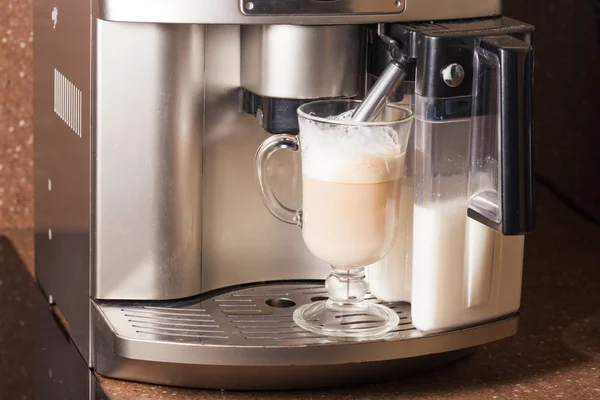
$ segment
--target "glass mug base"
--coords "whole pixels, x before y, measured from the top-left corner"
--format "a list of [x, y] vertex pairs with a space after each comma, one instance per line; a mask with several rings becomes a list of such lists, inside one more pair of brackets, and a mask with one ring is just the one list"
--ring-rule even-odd
[[331, 300], [324, 300], [304, 305], [296, 309], [293, 315], [294, 322], [303, 329], [322, 335], [341, 338], [364, 339], [375, 339], [387, 333], [398, 326], [399, 320], [397, 313], [385, 306], [370, 302], [361, 302], [357, 304], [337, 304]]

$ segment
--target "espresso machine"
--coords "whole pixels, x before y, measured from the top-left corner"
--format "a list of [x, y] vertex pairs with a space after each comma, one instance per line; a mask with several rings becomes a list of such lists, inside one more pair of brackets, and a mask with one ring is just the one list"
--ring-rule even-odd
[[[34, 4], [35, 46], [35, 241], [37, 282], [89, 366], [103, 376], [153, 383], [217, 389], [281, 389], [322, 387], [375, 381], [432, 368], [470, 355], [478, 346], [514, 335], [517, 331], [523, 257], [523, 236], [532, 229], [531, 103], [533, 26], [502, 16], [501, 0], [285, 0], [94, 0], [87, 2], [35, 0]], [[277, 222], [263, 206], [254, 180], [253, 159], [259, 144], [270, 135], [298, 133], [297, 107], [314, 99], [363, 98], [391, 61], [400, 57], [407, 62], [406, 78], [389, 99], [412, 108], [415, 114], [407, 174], [415, 209], [459, 193], [465, 227], [461, 246], [473, 235], [485, 245], [468, 247], [460, 264], [447, 271], [418, 254], [450, 254], [428, 239], [427, 224], [418, 224], [421, 231], [407, 234], [411, 257], [402, 257], [402, 266], [379, 265], [369, 277], [373, 292], [369, 301], [385, 301], [401, 318], [396, 330], [377, 340], [345, 341], [313, 334], [296, 327], [291, 317], [296, 306], [323, 299], [327, 267], [307, 251], [298, 228]], [[272, 161], [268, 178], [281, 201], [294, 206], [300, 199], [299, 159], [288, 154]], [[438, 178], [452, 174], [468, 177], [455, 187]], [[358, 316], [346, 323], [359, 328], [369, 323]]]

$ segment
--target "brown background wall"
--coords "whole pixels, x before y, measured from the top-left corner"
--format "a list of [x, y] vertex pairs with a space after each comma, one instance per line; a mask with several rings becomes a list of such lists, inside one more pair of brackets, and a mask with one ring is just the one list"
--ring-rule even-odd
[[[536, 25], [537, 39], [535, 95], [535, 138], [537, 171], [549, 177], [564, 189], [600, 215], [600, 108], [597, 100], [600, 77], [600, 46], [597, 39], [592, 0], [505, 0], [505, 14]], [[33, 154], [32, 117], [32, 41], [31, 0], [0, 0], [0, 228], [33, 226], [32, 158]]]
[[598, 151], [600, 147], [600, 103], [598, 99], [600, 88], [600, 42], [597, 37], [594, 10], [594, 0], [573, 0], [569, 1], [547, 0], [504, 0], [506, 14], [536, 25], [536, 60], [534, 122], [536, 161], [536, 171], [548, 177], [566, 192], [585, 204], [596, 216], [600, 217], [600, 157]]

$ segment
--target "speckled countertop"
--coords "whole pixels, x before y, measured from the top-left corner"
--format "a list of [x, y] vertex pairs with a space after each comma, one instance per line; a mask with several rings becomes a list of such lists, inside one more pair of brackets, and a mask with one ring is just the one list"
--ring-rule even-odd
[[0, 0], [0, 227], [25, 227], [33, 225], [33, 192], [32, 171], [33, 163], [32, 92], [33, 78], [32, 74], [33, 46], [33, 30], [31, 18], [31, 1]]

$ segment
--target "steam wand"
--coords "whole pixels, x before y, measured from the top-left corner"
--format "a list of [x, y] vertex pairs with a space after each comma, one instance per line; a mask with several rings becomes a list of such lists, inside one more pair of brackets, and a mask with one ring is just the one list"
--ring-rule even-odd
[[374, 121], [382, 111], [388, 101], [390, 95], [394, 93], [398, 87], [404, 80], [408, 74], [409, 65], [411, 61], [405, 53], [401, 51], [400, 46], [396, 41], [385, 35], [381, 34], [380, 37], [388, 46], [392, 59], [363, 100], [361, 104], [354, 112], [351, 119], [357, 122], [367, 122]]

